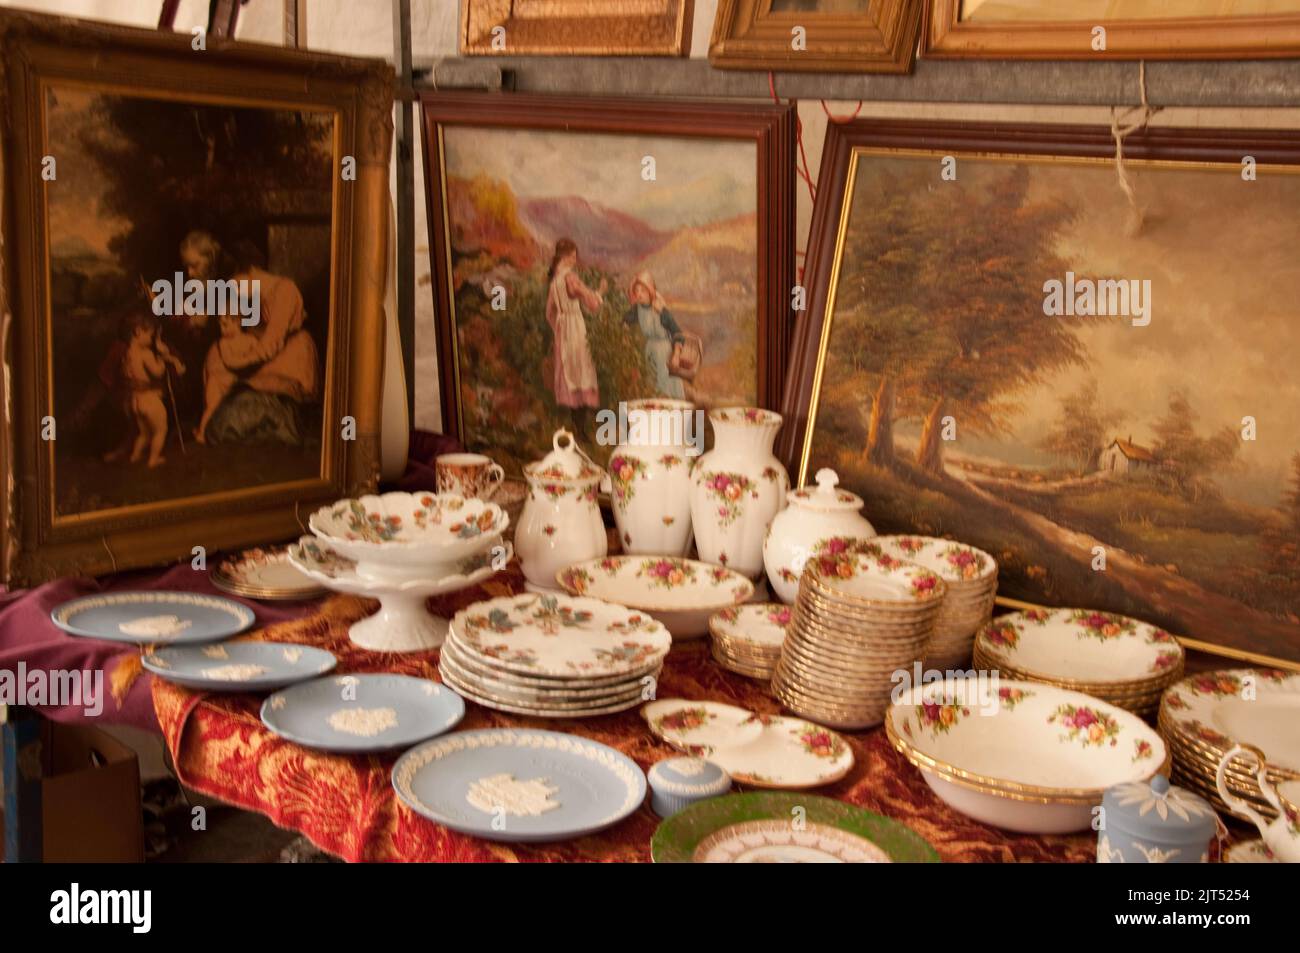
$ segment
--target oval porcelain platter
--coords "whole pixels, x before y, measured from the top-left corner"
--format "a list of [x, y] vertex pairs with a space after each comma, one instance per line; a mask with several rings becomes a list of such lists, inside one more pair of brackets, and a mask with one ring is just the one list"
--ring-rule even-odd
[[137, 644], [188, 644], [220, 641], [245, 630], [255, 623], [255, 616], [252, 610], [230, 599], [194, 593], [161, 591], [132, 591], [100, 594], [82, 597], [62, 603], [51, 611], [51, 619], [56, 626], [72, 635]]
[[1145, 781], [1165, 767], [1168, 757], [1164, 739], [1137, 716], [1087, 695], [1039, 683], [975, 678], [934, 682], [913, 688], [892, 703], [886, 716], [887, 733], [893, 745], [921, 770], [927, 782], [943, 800], [965, 814], [998, 827], [1035, 833], [1062, 833], [1089, 827], [1092, 809], [1107, 788], [1123, 782]]
[[1036, 609], [999, 616], [984, 626], [976, 637], [977, 648], [992, 663], [1002, 662], [1023, 675], [1099, 685], [1149, 681], [1174, 672], [1183, 664], [1184, 650], [1172, 635], [1153, 625], [1119, 615], [1087, 609]]
[[564, 678], [627, 675], [642, 672], [658, 664], [670, 649], [672, 641], [668, 631], [648, 614], [598, 599], [576, 598], [560, 594], [527, 593], [477, 602], [458, 613], [451, 622], [452, 638], [459, 649], [490, 664], [491, 668], [538, 677]]
[[637, 810], [645, 799], [648, 781], [638, 764], [611, 747], [582, 737], [550, 731], [519, 729], [485, 729], [456, 733], [421, 745], [404, 754], [393, 767], [392, 784], [400, 800], [416, 813], [454, 830], [495, 841], [542, 842], [574, 838], [610, 827]]
[[847, 775], [854, 765], [853, 751], [840, 735], [821, 726], [797, 718], [759, 714], [737, 707], [713, 702], [669, 698], [647, 704], [640, 710], [652, 733], [676, 749], [713, 761], [739, 783], [763, 788], [804, 789], [833, 783]]
[[742, 604], [753, 596], [754, 585], [741, 574], [726, 568], [684, 558], [657, 556], [615, 556], [597, 559], [571, 566], [557, 573], [557, 582], [572, 595], [585, 595], [646, 612], [663, 622], [675, 638], [686, 639], [706, 634], [710, 616], [726, 607]]
[[1167, 718], [1175, 731], [1226, 751], [1235, 744], [1251, 745], [1265, 752], [1270, 768], [1280, 768], [1300, 777], [1300, 674], [1268, 669], [1239, 669], [1199, 673], [1187, 677], [1167, 689], [1162, 704], [1162, 718]]
[[206, 645], [155, 648], [142, 656], [142, 667], [159, 677], [191, 689], [218, 692], [232, 692], [270, 690], [321, 676], [333, 669], [338, 661], [333, 654], [322, 649], [298, 644], [250, 641]]
[[465, 702], [446, 686], [430, 680], [395, 674], [346, 674], [317, 679], [288, 687], [266, 698], [261, 708], [261, 720], [272, 732], [288, 740], [315, 749], [344, 753], [377, 752], [407, 747], [450, 730], [465, 716]]

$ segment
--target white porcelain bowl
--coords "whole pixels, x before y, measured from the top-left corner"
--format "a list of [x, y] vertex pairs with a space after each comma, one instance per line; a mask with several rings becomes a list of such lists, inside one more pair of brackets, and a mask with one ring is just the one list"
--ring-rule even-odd
[[1144, 781], [1167, 768], [1168, 754], [1162, 738], [1136, 715], [1087, 695], [1036, 683], [981, 678], [938, 681], [903, 691], [886, 714], [886, 731], [893, 745], [918, 768], [938, 796], [959, 811], [975, 819], [1004, 829], [1034, 833], [1063, 833], [1088, 829], [1105, 789], [1121, 782]]
[[356, 561], [355, 573], [363, 578], [393, 580], [421, 577], [435, 578], [451, 573], [459, 563], [498, 544], [510, 520], [503, 510], [492, 502], [449, 494], [394, 492], [338, 501], [315, 512], [308, 521], [310, 530], [332, 549]]
[[753, 584], [737, 571], [685, 558], [658, 556], [612, 556], [576, 564], [559, 571], [556, 576], [558, 584], [572, 595], [585, 595], [646, 612], [664, 624], [675, 639], [698, 638], [708, 631], [709, 618], [721, 609], [746, 602], [754, 594]]

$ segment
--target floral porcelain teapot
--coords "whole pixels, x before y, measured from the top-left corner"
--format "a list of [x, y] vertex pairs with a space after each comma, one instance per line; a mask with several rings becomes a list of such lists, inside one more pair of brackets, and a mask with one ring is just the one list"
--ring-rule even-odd
[[529, 589], [556, 590], [556, 573], [572, 564], [606, 556], [608, 541], [598, 502], [598, 487], [606, 473], [580, 449], [571, 431], [560, 429], [553, 435], [553, 450], [542, 459], [523, 467], [529, 490], [514, 536], [514, 544]]

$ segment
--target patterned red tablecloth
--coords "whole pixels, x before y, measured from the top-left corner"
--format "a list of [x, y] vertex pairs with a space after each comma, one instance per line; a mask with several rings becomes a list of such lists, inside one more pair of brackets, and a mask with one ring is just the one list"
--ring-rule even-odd
[[[350, 861], [648, 862], [650, 839], [659, 821], [647, 806], [604, 833], [567, 842], [536, 846], [498, 844], [450, 831], [415, 814], [397, 801], [388, 777], [396, 756], [339, 756], [312, 751], [277, 738], [259, 720], [260, 696], [198, 694], [153, 678], [154, 707], [181, 781], [199, 792], [263, 814], [282, 827], [298, 830], [321, 848]], [[838, 798], [906, 823], [932, 843], [945, 861], [998, 862], [1028, 861], [1083, 862], [1095, 859], [1094, 834], [1044, 837], [1008, 834], [972, 821], [939, 801], [912, 766], [891, 748], [882, 729], [846, 736], [857, 761], [848, 777], [815, 793]], [[347, 638], [348, 625], [374, 609], [376, 603], [347, 596], [326, 598], [316, 615], [268, 626], [245, 637], [317, 645], [339, 656], [338, 673], [389, 671], [437, 679], [438, 653], [380, 654], [356, 648]], [[723, 701], [768, 714], [780, 711], [761, 683], [728, 673], [713, 662], [705, 641], [676, 645], [666, 661], [658, 686], [658, 696]], [[513, 726], [566, 730], [620, 749], [644, 768], [674, 752], [649, 734], [637, 711], [563, 724], [503, 714], [468, 702], [462, 728]], [[485, 585], [432, 603], [448, 614], [476, 600], [520, 590], [522, 579], [513, 568]]]

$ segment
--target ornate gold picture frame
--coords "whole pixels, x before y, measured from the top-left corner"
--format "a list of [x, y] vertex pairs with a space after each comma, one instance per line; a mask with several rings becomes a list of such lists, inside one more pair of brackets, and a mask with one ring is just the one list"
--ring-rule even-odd
[[717, 68], [850, 73], [909, 73], [912, 67], [925, 0], [719, 0], [709, 52], [710, 62]]
[[[0, 472], [5, 488], [0, 524], [0, 578], [10, 585], [142, 566], [296, 534], [314, 507], [373, 488], [377, 475], [392, 92], [391, 68], [383, 62], [312, 54], [210, 39], [201, 51], [185, 36], [21, 14], [0, 14], [3, 203], [0, 288], [6, 414], [0, 424]], [[160, 286], [186, 287], [192, 278], [201, 287], [238, 279], [260, 290], [260, 305], [242, 322], [208, 298], [159, 307]]]
[[[1279, 12], [1279, 4], [1263, 0], [1243, 0], [1234, 4], [1205, 0], [1174, 4], [1164, 0], [1093, 0], [1065, 5], [1056, 0], [924, 0], [926, 7], [923, 56], [941, 58], [1052, 59], [1206, 59], [1294, 57], [1300, 52], [1300, 2], [1292, 10]], [[1104, 37], [1099, 41], [1098, 27], [1104, 28]]]
[[460, 49], [464, 55], [643, 55], [688, 56], [690, 51], [694, 0], [461, 0]]

